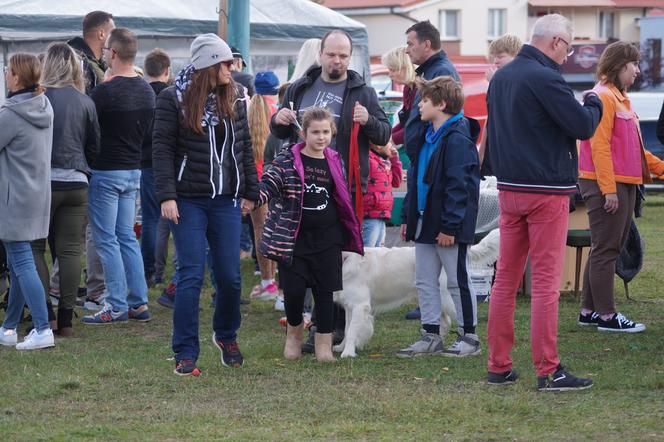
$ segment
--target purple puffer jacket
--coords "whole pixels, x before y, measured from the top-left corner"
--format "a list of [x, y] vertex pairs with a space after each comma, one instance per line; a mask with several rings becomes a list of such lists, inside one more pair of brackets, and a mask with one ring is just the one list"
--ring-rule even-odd
[[[304, 169], [301, 159], [301, 153], [304, 143], [299, 143], [282, 149], [272, 163], [270, 168], [265, 171], [259, 184], [260, 192], [259, 204], [270, 203], [259, 248], [260, 253], [268, 258], [288, 265], [292, 263], [294, 247], [299, 233], [302, 213]], [[352, 206], [350, 194], [344, 177], [340, 155], [329, 147], [324, 152], [335, 185], [333, 195], [340, 221], [346, 233], [347, 242], [342, 250], [363, 254], [363, 246], [360, 225]]]

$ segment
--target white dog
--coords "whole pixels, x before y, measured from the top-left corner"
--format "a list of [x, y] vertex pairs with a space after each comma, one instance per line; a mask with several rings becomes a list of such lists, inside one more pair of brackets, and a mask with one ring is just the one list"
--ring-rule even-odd
[[[343, 280], [344, 290], [334, 293], [334, 301], [345, 307], [346, 317], [345, 338], [334, 350], [340, 352], [342, 358], [355, 357], [357, 348], [362, 348], [370, 339], [373, 334], [373, 324], [374, 314], [395, 309], [417, 297], [417, 291], [415, 287], [415, 247], [393, 248], [366, 248], [364, 257], [354, 253], [343, 252]], [[478, 244], [469, 248], [469, 261], [472, 266], [492, 265], [498, 257], [499, 245], [499, 233], [497, 229], [492, 231]], [[441, 336], [445, 336], [449, 330], [452, 319], [456, 317], [455, 306], [446, 286], [446, 273], [442, 271], [439, 279], [442, 299]]]

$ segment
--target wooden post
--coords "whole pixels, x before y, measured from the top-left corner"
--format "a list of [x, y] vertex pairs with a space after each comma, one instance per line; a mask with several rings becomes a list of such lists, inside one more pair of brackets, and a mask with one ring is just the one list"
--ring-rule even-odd
[[226, 41], [227, 41], [228, 22], [228, 0], [219, 0], [219, 5], [218, 12], [219, 16], [218, 21], [218, 33], [219, 37]]

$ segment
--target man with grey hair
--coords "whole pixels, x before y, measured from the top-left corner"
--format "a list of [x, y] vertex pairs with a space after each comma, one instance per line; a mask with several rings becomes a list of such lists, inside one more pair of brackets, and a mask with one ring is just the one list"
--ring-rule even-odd
[[534, 25], [531, 43], [525, 45], [514, 60], [495, 73], [487, 92], [488, 111], [488, 141], [492, 148], [493, 167], [498, 180], [500, 212], [500, 250], [496, 276], [490, 300], [488, 328], [488, 383], [492, 385], [512, 384], [519, 377], [513, 369], [510, 355], [514, 341], [514, 320], [515, 298], [528, 256], [530, 256], [532, 283], [531, 306], [531, 349], [540, 391], [564, 391], [591, 388], [593, 380], [578, 378], [562, 368], [557, 351], [558, 291], [564, 260], [570, 195], [575, 194], [578, 170], [576, 140], [591, 138], [602, 116], [602, 103], [593, 92], [585, 96], [585, 103], [581, 106], [560, 73], [560, 67], [572, 53], [573, 30], [570, 21], [557, 13], [541, 17]]

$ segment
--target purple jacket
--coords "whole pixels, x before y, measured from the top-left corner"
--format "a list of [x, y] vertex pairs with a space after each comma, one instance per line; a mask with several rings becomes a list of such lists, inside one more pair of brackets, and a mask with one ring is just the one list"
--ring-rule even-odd
[[[299, 143], [282, 149], [272, 163], [270, 168], [265, 171], [259, 184], [260, 192], [259, 204], [269, 203], [269, 208], [263, 231], [262, 239], [258, 250], [266, 257], [288, 265], [292, 263], [294, 247], [299, 233], [302, 214], [302, 206], [304, 194], [304, 169], [301, 158], [301, 153], [304, 143]], [[347, 241], [342, 250], [363, 254], [363, 246], [360, 226], [352, 205], [351, 199], [344, 176], [340, 155], [329, 147], [324, 152], [334, 184], [333, 198], [336, 205], [340, 221], [346, 233]]]

